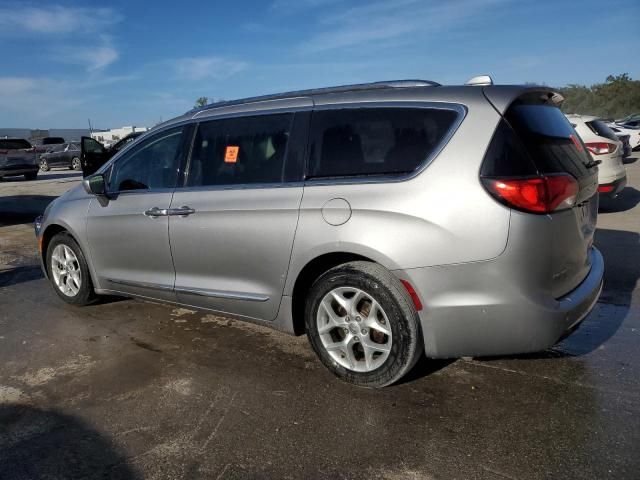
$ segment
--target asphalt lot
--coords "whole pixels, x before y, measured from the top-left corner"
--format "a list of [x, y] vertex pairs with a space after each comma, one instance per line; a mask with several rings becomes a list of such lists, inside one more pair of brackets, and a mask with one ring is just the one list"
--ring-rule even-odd
[[639, 478], [640, 465], [640, 162], [627, 165], [629, 184], [618, 200], [600, 213], [596, 242], [606, 260], [605, 289], [600, 303], [578, 331], [558, 345], [539, 354], [507, 358], [424, 361], [404, 383], [381, 390], [364, 390], [341, 383], [320, 365], [303, 337], [291, 337], [259, 327], [199, 312], [132, 300], [115, 300], [84, 308], [73, 308], [59, 300], [38, 269], [31, 221], [47, 203], [79, 181], [71, 171], [53, 171], [32, 182], [10, 180], [0, 183], [0, 479], [61, 478], [354, 478], [419, 479]]

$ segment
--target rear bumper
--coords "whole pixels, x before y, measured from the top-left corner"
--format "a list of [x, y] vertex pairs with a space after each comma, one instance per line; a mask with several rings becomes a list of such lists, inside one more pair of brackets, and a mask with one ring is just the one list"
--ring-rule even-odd
[[547, 291], [513, 283], [503, 275], [499, 259], [490, 261], [439, 267], [431, 267], [394, 272], [400, 277], [409, 280], [418, 293], [425, 307], [420, 315], [426, 354], [433, 358], [451, 358], [465, 356], [493, 356], [533, 352], [543, 350], [551, 346], [573, 329], [585, 318], [595, 305], [601, 293], [604, 270], [604, 261], [599, 251], [594, 247], [589, 251], [591, 268], [588, 274], [574, 290], [557, 300]]
[[627, 183], [626, 175], [618, 179], [613, 182], [605, 184], [598, 184], [598, 190], [599, 194], [604, 197], [613, 198], [617, 197], [620, 192], [624, 189]]

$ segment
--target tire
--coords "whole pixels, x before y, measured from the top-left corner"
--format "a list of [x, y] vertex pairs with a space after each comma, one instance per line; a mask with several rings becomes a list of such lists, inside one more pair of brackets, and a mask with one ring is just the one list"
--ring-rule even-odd
[[37, 179], [38, 172], [34, 172], [30, 173], [24, 174], [26, 180], [32, 181]]
[[50, 167], [46, 159], [40, 159], [39, 166], [40, 170], [43, 171], [49, 171], [50, 169]]
[[[87, 263], [82, 251], [71, 235], [66, 232], [60, 232], [53, 237], [48, 246], [46, 257], [46, 266], [49, 279], [57, 295], [67, 303], [82, 306], [94, 303], [97, 298], [93, 286]], [[75, 261], [71, 256], [69, 263], [72, 264], [71, 270], [79, 272], [79, 286], [77, 281], [71, 283], [79, 288], [75, 292], [70, 289], [65, 293], [57, 283], [56, 278], [62, 278], [64, 283], [65, 274], [69, 274], [70, 270], [62, 270], [54, 271], [57, 267], [54, 257], [54, 253], [59, 254], [58, 246], [64, 249], [70, 249], [75, 257]], [[60, 254], [58, 258], [64, 258]]]
[[[362, 387], [377, 388], [393, 384], [409, 372], [422, 355], [424, 350], [418, 314], [409, 295], [397, 277], [380, 265], [371, 262], [357, 261], [340, 265], [328, 271], [317, 279], [308, 292], [305, 308], [305, 318], [307, 334], [311, 346], [323, 364], [340, 379]], [[330, 321], [327, 308], [331, 308], [334, 315]], [[374, 308], [376, 314], [372, 313], [373, 300], [379, 306]], [[340, 307], [335, 295], [340, 296]], [[392, 335], [384, 334], [384, 329]]]
[[77, 157], [73, 157], [71, 161], [70, 169], [77, 171], [81, 170], [81, 166], [80, 159]]

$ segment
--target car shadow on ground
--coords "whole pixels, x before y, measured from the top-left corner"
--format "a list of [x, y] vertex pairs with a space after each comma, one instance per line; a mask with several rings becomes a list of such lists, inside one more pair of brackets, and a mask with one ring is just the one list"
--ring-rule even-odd
[[[81, 179], [81, 172], [69, 170], [67, 171], [62, 170], [58, 171], [54, 170], [46, 173], [42, 172], [39, 172], [37, 178], [34, 180], [29, 180], [29, 182], [34, 182], [48, 180], [60, 180], [70, 178], [76, 178]], [[23, 176], [16, 176], [10, 177], [6, 176], [8, 177], [4, 177], [0, 180], [0, 184], [5, 183], [13, 183], [28, 182]]]
[[21, 480], [47, 478], [81, 478], [85, 479], [104, 478], [125, 480], [142, 478], [140, 474], [127, 464], [126, 455], [116, 444], [79, 418], [51, 410], [44, 410], [30, 406], [18, 404], [0, 404], [0, 478], [8, 480]]
[[633, 209], [640, 201], [640, 191], [632, 187], [627, 187], [622, 190], [622, 192], [614, 199], [603, 197], [600, 198], [599, 214], [603, 214], [614, 213], [627, 211]]
[[543, 359], [582, 356], [594, 351], [607, 342], [619, 329], [629, 313], [633, 292], [640, 277], [640, 234], [634, 232], [604, 229], [597, 229], [595, 237], [595, 244], [604, 257], [605, 267], [603, 290], [597, 306], [576, 330], [556, 345], [544, 351], [525, 354], [497, 357], [484, 357], [478, 359], [488, 361], [508, 358], [517, 359]]
[[35, 265], [23, 265], [3, 270], [0, 270], [0, 288], [27, 282], [41, 278], [43, 274], [39, 266]]
[[11, 195], [0, 197], [0, 227], [32, 223], [38, 215], [42, 214], [46, 208], [57, 196], [49, 195]]

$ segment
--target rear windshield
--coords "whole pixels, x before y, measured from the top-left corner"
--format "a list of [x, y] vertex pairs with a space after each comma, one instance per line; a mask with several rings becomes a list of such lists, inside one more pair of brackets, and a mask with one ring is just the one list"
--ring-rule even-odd
[[587, 167], [591, 159], [582, 141], [558, 107], [546, 104], [534, 104], [517, 101], [510, 106], [505, 115], [506, 120], [512, 128], [538, 172], [545, 174], [568, 172], [576, 178], [580, 178], [592, 174]]
[[45, 137], [42, 141], [42, 145], [46, 145], [59, 144], [65, 143], [65, 142], [64, 138], [60, 137]]
[[601, 120], [594, 120], [589, 122], [585, 122], [588, 128], [595, 134], [602, 137], [607, 138], [611, 140], [616, 140], [618, 139], [612, 129], [608, 126]]
[[32, 148], [31, 144], [27, 140], [21, 139], [0, 139], [0, 149], [4, 150], [27, 149]]
[[340, 177], [399, 174], [409, 173], [415, 170], [438, 148], [458, 117], [458, 113], [454, 110], [427, 108], [369, 108], [326, 110], [316, 111], [313, 115], [310, 144], [311, 152], [307, 178]]

